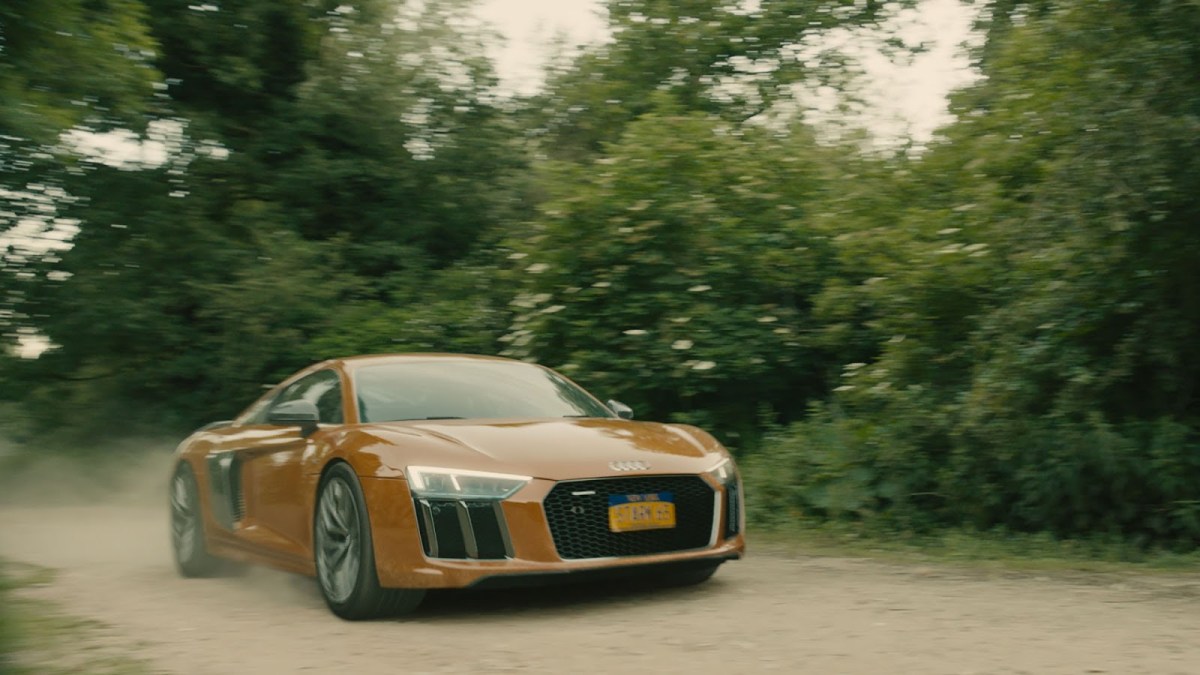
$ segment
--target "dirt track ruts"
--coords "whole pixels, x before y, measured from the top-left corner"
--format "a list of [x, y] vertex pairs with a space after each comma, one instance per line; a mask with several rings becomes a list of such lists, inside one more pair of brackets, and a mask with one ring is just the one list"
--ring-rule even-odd
[[395, 620], [349, 624], [330, 615], [311, 581], [261, 569], [231, 578], [188, 580], [178, 578], [169, 559], [165, 508], [144, 506], [28, 507], [0, 506], [0, 556], [59, 569], [56, 581], [33, 592], [81, 616], [98, 619], [113, 627], [108, 639], [162, 672], [188, 674], [465, 672], [728, 673], [778, 672], [825, 673], [1115, 673], [1200, 674], [1200, 576], [1012, 575], [938, 567], [910, 567], [857, 560], [756, 554], [723, 567], [706, 586], [676, 590], [563, 589], [445, 594], [431, 598], [415, 615]]

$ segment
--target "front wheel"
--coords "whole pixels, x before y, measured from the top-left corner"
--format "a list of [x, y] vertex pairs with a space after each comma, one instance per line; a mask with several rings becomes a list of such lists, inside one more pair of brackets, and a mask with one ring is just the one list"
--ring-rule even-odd
[[415, 609], [426, 593], [417, 589], [383, 589], [378, 582], [370, 524], [361, 487], [355, 474], [347, 464], [338, 463], [329, 469], [320, 483], [314, 519], [314, 554], [320, 590], [331, 611], [343, 619], [354, 620], [374, 618], [407, 612]]
[[214, 575], [220, 571], [221, 561], [208, 553], [205, 546], [202, 516], [197, 482], [194, 474], [188, 464], [181, 462], [173, 475], [170, 488], [170, 514], [172, 547], [177, 568], [183, 577], [201, 577]]

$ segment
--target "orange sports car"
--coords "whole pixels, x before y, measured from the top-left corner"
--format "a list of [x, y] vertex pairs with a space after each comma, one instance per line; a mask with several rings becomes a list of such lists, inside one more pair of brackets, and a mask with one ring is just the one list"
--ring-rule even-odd
[[712, 436], [692, 426], [633, 421], [631, 409], [613, 400], [604, 404], [555, 371], [528, 363], [482, 356], [409, 354], [340, 358], [310, 366], [272, 389], [233, 420], [213, 423], [195, 432], [178, 447], [170, 487], [171, 538], [178, 569], [185, 577], [209, 575], [226, 560], [252, 562], [315, 577], [329, 608], [341, 618], [362, 619], [415, 609], [428, 589], [501, 586], [629, 575], [680, 585], [703, 582], [725, 561], [740, 558], [744, 550], [742, 485], [732, 457]]

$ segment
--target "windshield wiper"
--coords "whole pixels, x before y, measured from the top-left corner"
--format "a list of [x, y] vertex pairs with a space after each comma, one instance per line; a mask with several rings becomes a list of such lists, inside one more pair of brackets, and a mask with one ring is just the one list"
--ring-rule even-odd
[[421, 419], [428, 420], [437, 420], [460, 419], [465, 419], [464, 417], [458, 416], [429, 416]]

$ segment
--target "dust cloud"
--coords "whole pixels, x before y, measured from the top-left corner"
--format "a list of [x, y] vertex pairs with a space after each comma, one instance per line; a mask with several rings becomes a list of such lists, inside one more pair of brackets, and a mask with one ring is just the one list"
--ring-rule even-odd
[[[170, 476], [175, 464], [173, 450], [180, 439], [141, 439], [96, 445], [85, 457], [51, 453], [40, 456], [26, 448], [7, 459], [8, 469], [0, 472], [0, 557], [33, 563], [67, 571], [84, 567], [118, 569], [133, 579], [140, 575], [149, 583], [177, 576], [170, 548], [168, 490]], [[247, 593], [256, 606], [270, 604], [284, 607], [322, 603], [313, 580], [246, 565], [229, 564], [220, 575], [223, 587]]]
[[0, 465], [0, 512], [5, 517], [0, 532], [0, 557], [62, 570], [80, 566], [157, 565], [169, 569], [172, 564], [168, 542], [167, 484], [176, 440], [141, 439], [117, 443], [97, 441], [95, 447], [75, 453], [45, 452], [27, 446], [8, 453]]
[[166, 500], [169, 473], [173, 464], [173, 451], [180, 439], [137, 439], [116, 443], [97, 442], [96, 446], [73, 453], [51, 452], [40, 453], [37, 448], [15, 446], [0, 439], [0, 506], [38, 507], [100, 505], [123, 506], [161, 506]]

